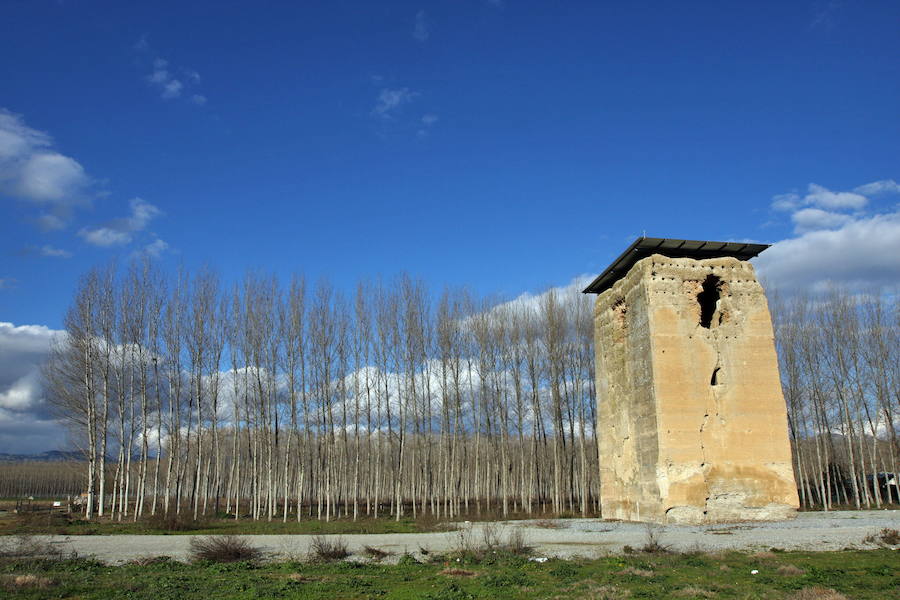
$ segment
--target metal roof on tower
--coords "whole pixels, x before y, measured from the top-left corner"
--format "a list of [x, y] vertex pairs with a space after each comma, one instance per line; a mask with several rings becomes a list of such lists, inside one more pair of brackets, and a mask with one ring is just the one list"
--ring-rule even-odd
[[636, 262], [654, 254], [659, 254], [672, 258], [689, 258], [700, 259], [724, 257], [734, 257], [740, 260], [748, 260], [758, 255], [770, 246], [769, 244], [758, 244], [752, 243], [688, 240], [680, 239], [639, 237], [602, 273], [584, 289], [583, 293], [599, 294], [609, 288], [626, 274]]

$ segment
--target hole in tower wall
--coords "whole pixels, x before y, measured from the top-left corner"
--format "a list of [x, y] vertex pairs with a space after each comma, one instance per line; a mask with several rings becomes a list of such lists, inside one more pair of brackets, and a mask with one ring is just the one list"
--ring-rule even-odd
[[717, 307], [717, 303], [720, 297], [720, 285], [721, 281], [716, 275], [709, 275], [703, 282], [701, 291], [697, 296], [697, 300], [700, 306], [700, 320], [699, 324], [703, 327], [709, 329], [711, 325]]
[[720, 367], [716, 367], [713, 372], [711, 377], [710, 384], [712, 386], [716, 386], [720, 384], [720, 373], [721, 369]]

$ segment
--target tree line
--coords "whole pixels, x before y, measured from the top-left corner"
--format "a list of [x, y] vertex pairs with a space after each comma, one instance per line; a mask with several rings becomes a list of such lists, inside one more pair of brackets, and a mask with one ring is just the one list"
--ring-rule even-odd
[[786, 401], [798, 489], [802, 505], [827, 509], [837, 504], [869, 508], [898, 502], [898, 461], [900, 457], [897, 430], [900, 407], [900, 301], [897, 297], [879, 293], [852, 294], [845, 289], [834, 287], [819, 295], [795, 294], [785, 297], [776, 295], [772, 303], [774, 323], [783, 390]]
[[554, 511], [587, 514], [598, 510], [598, 476], [594, 421], [591, 299], [576, 292], [552, 290], [530, 301], [495, 303], [458, 289], [432, 294], [421, 281], [405, 275], [388, 282], [360, 282], [348, 297], [324, 280], [312, 285], [297, 275], [284, 287], [274, 276], [248, 272], [240, 284], [226, 288], [211, 268], [167, 277], [147, 260], [134, 262], [120, 274], [114, 266], [93, 269], [82, 278], [64, 322], [67, 336], [55, 346], [45, 372], [50, 398], [77, 434], [86, 454], [87, 513], [135, 519], [146, 513], [190, 511], [193, 516], [222, 513], [270, 519], [417, 515], [423, 513], [451, 517], [465, 513]]
[[[226, 287], [211, 268], [165, 275], [149, 260], [138, 260], [121, 270], [111, 265], [90, 270], [81, 280], [65, 319], [66, 336], [55, 345], [45, 371], [49, 396], [85, 451], [86, 514], [137, 519], [148, 513], [224, 514], [257, 519], [434, 516], [551, 512], [587, 515], [600, 512], [593, 359], [593, 299], [573, 288], [551, 289], [538, 296], [499, 303], [463, 290], [434, 291], [407, 274], [388, 281], [360, 282], [348, 296], [326, 281], [309, 284], [299, 275], [284, 285], [271, 275], [248, 272], [239, 284]], [[900, 303], [886, 295], [853, 295], [835, 288], [823, 296], [772, 295], [772, 310], [801, 504], [826, 509], [838, 503], [869, 507], [897, 501], [896, 487], [878, 486], [879, 474], [897, 473], [898, 447], [895, 416], [900, 404]]]

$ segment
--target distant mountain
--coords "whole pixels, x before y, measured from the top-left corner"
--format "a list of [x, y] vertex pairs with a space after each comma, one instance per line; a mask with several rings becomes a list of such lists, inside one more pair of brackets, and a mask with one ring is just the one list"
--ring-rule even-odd
[[0, 453], [0, 461], [5, 462], [51, 462], [80, 461], [84, 460], [84, 456], [82, 452], [78, 451], [61, 451], [55, 450], [45, 452], [38, 454], [12, 454]]

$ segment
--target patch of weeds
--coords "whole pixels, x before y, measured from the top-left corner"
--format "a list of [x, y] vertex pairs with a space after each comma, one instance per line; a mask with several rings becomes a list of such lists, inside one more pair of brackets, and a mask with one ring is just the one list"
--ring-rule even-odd
[[776, 572], [780, 575], [785, 576], [798, 576], [806, 574], [806, 571], [797, 567], [793, 565], [787, 564], [789, 565], [783, 565], [779, 567]]
[[900, 545], [900, 530], [889, 528], [884, 528], [881, 531], [867, 535], [863, 540], [864, 543], [875, 545], [880, 545], [891, 546]]
[[343, 559], [350, 555], [346, 541], [340, 536], [333, 538], [317, 535], [312, 538], [309, 553], [310, 560], [321, 562], [329, 562]]
[[263, 554], [259, 549], [253, 546], [244, 538], [232, 535], [194, 537], [190, 539], [189, 556], [191, 561], [205, 561], [217, 563], [256, 562], [262, 558]]
[[648, 523], [646, 526], [645, 537], [645, 542], [640, 549], [642, 552], [652, 554], [664, 554], [670, 552], [671, 546], [662, 542], [664, 532], [663, 528], [657, 525]]
[[570, 579], [576, 577], [578, 574], [578, 570], [572, 562], [568, 561], [559, 560], [554, 562], [554, 564], [549, 572], [553, 577], [561, 579]]
[[126, 564], [142, 567], [168, 563], [172, 561], [172, 557], [167, 555], [160, 555], [158, 556], [142, 556], [128, 561]]
[[628, 575], [647, 578], [648, 577], [652, 577], [655, 573], [651, 570], [638, 568], [630, 566], [621, 570], [616, 573], [618, 575]]
[[534, 582], [524, 573], [516, 571], [511, 572], [488, 575], [484, 577], [484, 586], [499, 589], [516, 586], [520, 587], [530, 585]]
[[47, 589], [53, 585], [53, 581], [49, 578], [32, 574], [12, 574], [10, 575], [5, 575], [0, 578], [3, 587], [11, 591], [35, 589]]
[[848, 600], [847, 597], [836, 590], [819, 586], [805, 587], [788, 597], [791, 600]]
[[541, 519], [531, 523], [531, 526], [539, 528], [548, 529], [560, 529], [567, 528], [568, 524], [562, 523], [556, 520], [546, 519]]
[[714, 598], [718, 595], [715, 592], [694, 586], [690, 586], [678, 590], [674, 594], [675, 596], [693, 598]]
[[365, 545], [363, 549], [363, 555], [371, 560], [376, 561], [380, 561], [393, 554], [392, 552], [377, 548], [369, 545]]
[[407, 552], [400, 556], [398, 561], [398, 565], [403, 566], [417, 565], [422, 564], [411, 554]]
[[439, 572], [439, 574], [447, 576], [470, 578], [478, 575], [476, 572], [464, 569], [456, 568], [446, 568]]
[[471, 600], [475, 598], [474, 595], [464, 590], [452, 580], [443, 585], [439, 591], [427, 594], [422, 597], [426, 600]]

